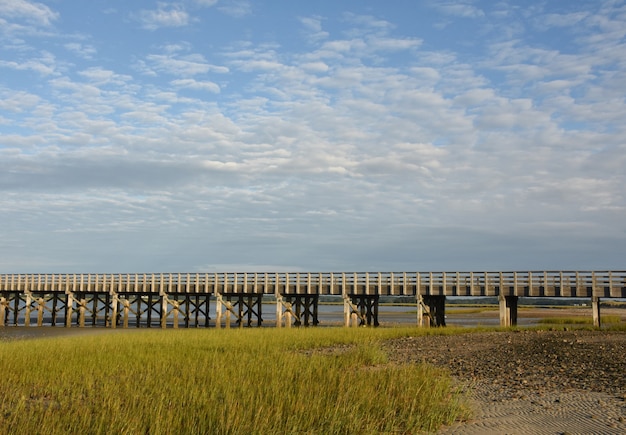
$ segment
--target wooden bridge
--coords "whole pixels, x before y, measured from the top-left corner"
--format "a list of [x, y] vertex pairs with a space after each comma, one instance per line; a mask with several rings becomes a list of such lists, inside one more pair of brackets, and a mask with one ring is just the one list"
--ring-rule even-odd
[[210, 323], [209, 308], [211, 303], [215, 304], [214, 327], [230, 327], [232, 319], [239, 326], [262, 325], [262, 301], [273, 301], [276, 308], [276, 326], [317, 325], [319, 296], [335, 296], [343, 302], [344, 325], [379, 325], [378, 312], [380, 296], [413, 298], [417, 308], [417, 321], [419, 326], [445, 326], [445, 301], [447, 296], [497, 296], [500, 302], [500, 322], [504, 327], [517, 324], [518, 297], [562, 297], [591, 299], [594, 325], [600, 326], [600, 298], [626, 298], [626, 271], [529, 271], [523, 272], [340, 272], [235, 273], [54, 274], [0, 274], [0, 327], [10, 325], [90, 326], [123, 327], [133, 326], [158, 327], [208, 327]]

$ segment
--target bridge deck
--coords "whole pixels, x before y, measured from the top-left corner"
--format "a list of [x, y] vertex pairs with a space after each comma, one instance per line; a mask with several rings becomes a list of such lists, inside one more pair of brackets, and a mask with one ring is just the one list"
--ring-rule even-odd
[[538, 297], [626, 298], [626, 271], [529, 271], [525, 272], [354, 272], [346, 273], [330, 272], [248, 273], [244, 272], [212, 273], [149, 273], [127, 274], [0, 274], [0, 292], [62, 293], [157, 294], [277, 294], [407, 296], [505, 296]]

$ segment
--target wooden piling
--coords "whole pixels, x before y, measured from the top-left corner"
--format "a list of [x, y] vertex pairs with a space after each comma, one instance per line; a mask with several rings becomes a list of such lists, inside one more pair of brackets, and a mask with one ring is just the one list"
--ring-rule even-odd
[[176, 329], [179, 327], [179, 302], [175, 300], [171, 301], [173, 314], [173, 328]]
[[30, 293], [31, 292], [26, 292], [25, 305], [24, 312], [25, 310], [24, 326], [28, 327], [29, 325], [30, 327], [30, 315], [31, 311], [32, 297]]
[[499, 308], [500, 326], [505, 327], [517, 326], [517, 318], [518, 296], [505, 296], [500, 293], [499, 300]]
[[37, 299], [37, 309], [38, 313], [37, 318], [37, 326], [41, 327], [43, 324], [43, 315], [45, 306], [45, 302], [44, 298], [41, 297]]
[[221, 328], [222, 316], [222, 304], [221, 295], [217, 294], [216, 297], [217, 297], [216, 306], [216, 328]]
[[74, 298], [72, 294], [73, 293], [67, 292], [66, 297], [66, 306], [65, 327], [71, 327], [73, 311], [74, 303]]
[[600, 298], [594, 296], [592, 299], [592, 313], [593, 323], [594, 327], [599, 328], [601, 328], [601, 321], [600, 302]]
[[293, 320], [292, 321], [292, 316], [291, 305], [288, 301], [286, 304], [285, 317], [285, 327], [287, 328], [291, 328]]
[[0, 300], [0, 327], [4, 327], [6, 323], [6, 309], [8, 305], [7, 300], [5, 297], [1, 297]]
[[79, 302], [79, 327], [82, 328], [85, 326], [85, 322], [86, 304], [86, 300], [85, 298], [81, 298]]

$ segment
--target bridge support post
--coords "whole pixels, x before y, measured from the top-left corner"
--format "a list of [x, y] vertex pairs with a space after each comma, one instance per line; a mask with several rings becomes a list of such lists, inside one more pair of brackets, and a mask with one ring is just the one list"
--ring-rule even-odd
[[378, 307], [379, 295], [350, 295], [348, 296], [344, 296], [344, 316], [345, 326], [371, 326], [379, 326], [378, 317]]
[[30, 319], [32, 300], [32, 296], [29, 290], [24, 290], [25, 296], [25, 304], [24, 313], [25, 311], [24, 326], [27, 326], [26, 327], [30, 326]]
[[225, 318], [225, 327], [230, 329], [231, 317], [231, 313], [235, 318], [239, 328], [244, 327], [244, 320], [248, 320], [246, 324], [248, 327], [252, 326], [253, 317], [257, 318], [257, 326], [261, 326], [262, 320], [262, 294], [244, 294], [236, 293], [222, 294], [216, 293], [217, 300], [216, 305], [216, 327], [221, 328], [222, 309], [226, 307]]
[[66, 293], [66, 301], [65, 308], [66, 306], [65, 315], [65, 327], [69, 328], [70, 326], [71, 328], [73, 312], [74, 304], [74, 297], [72, 293], [68, 291]]
[[431, 315], [429, 309], [425, 304], [422, 296], [419, 292], [417, 295], [417, 327], [431, 327], [431, 322], [430, 317]]
[[216, 328], [219, 329], [221, 328], [222, 314], [222, 303], [221, 296], [220, 294], [216, 292], [215, 294], [216, 300]]
[[37, 320], [37, 326], [41, 327], [43, 324], [43, 317], [45, 306], [45, 300], [42, 296], [37, 299], [37, 313], [38, 311]]
[[78, 318], [79, 327], [82, 328], [85, 326], [85, 316], [87, 308], [87, 301], [84, 295], [83, 296], [79, 302], [78, 309], [79, 307], [79, 320]]
[[318, 302], [319, 298], [318, 295], [308, 295], [310, 294], [303, 295], [297, 294], [295, 295], [284, 295], [284, 299], [287, 303], [282, 302], [286, 309], [286, 312], [291, 314], [295, 320], [294, 326], [317, 326], [319, 322], [318, 319]]
[[179, 302], [176, 300], [172, 301], [171, 302], [172, 306], [173, 318], [173, 329], [177, 329], [179, 325], [179, 314], [180, 310], [179, 307]]
[[282, 328], [283, 314], [282, 303], [283, 305], [282, 297], [279, 293], [276, 293], [275, 298], [276, 296], [276, 327], [278, 328]]
[[0, 327], [4, 327], [6, 323], [6, 309], [8, 305], [7, 299], [5, 297], [1, 297], [0, 300]]
[[601, 328], [601, 323], [600, 302], [600, 298], [598, 297], [593, 297], [592, 300], [592, 311], [593, 323], [594, 327]]
[[123, 314], [123, 318], [122, 325], [123, 329], [128, 329], [129, 325], [130, 304], [130, 302], [127, 298], [122, 300]]
[[161, 327], [162, 329], [166, 329], [167, 325], [168, 307], [168, 299], [167, 294], [163, 291], [162, 290], [160, 295], [161, 301], [161, 310], [160, 315], [161, 319]]
[[517, 320], [518, 296], [509, 296], [499, 295], [499, 304], [500, 326], [505, 327], [517, 326]]
[[291, 304], [289, 303], [287, 303], [286, 308], [287, 308], [285, 312], [285, 324], [286, 328], [291, 328], [292, 324], [292, 315]]
[[429, 315], [430, 321], [430, 326], [439, 327], [446, 326], [445, 317], [445, 296], [437, 295], [424, 295], [423, 298], [423, 302], [428, 308]]
[[[109, 318], [108, 319], [109, 325], [112, 329], [116, 329], [117, 328], [118, 318], [118, 313], [119, 299], [117, 294], [112, 292], [111, 291], [110, 297], [111, 309], [111, 313]], [[105, 326], [106, 324], [106, 319], [105, 321]]]
[[244, 321], [246, 321], [246, 326], [251, 327], [253, 322], [253, 318], [256, 317], [257, 326], [261, 327], [262, 321], [262, 295], [256, 294], [239, 294], [235, 296], [236, 299], [233, 305], [237, 307], [237, 313], [233, 313], [237, 316], [238, 321], [238, 325], [240, 328], [244, 326]]

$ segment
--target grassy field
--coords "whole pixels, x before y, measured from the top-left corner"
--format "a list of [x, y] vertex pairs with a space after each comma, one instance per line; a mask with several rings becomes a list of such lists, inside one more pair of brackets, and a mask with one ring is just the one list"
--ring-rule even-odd
[[269, 328], [237, 330], [159, 330], [119, 331], [103, 334], [6, 342], [0, 342], [0, 433], [79, 434], [91, 433], [166, 434], [195, 433], [235, 434], [322, 433], [410, 433], [433, 430], [467, 412], [444, 372], [425, 365], [400, 366], [389, 363], [380, 345], [380, 339], [427, 332], [404, 328], [372, 329], [322, 328], [279, 330]]

